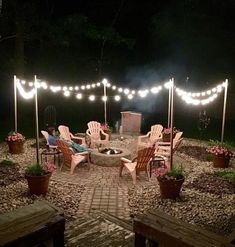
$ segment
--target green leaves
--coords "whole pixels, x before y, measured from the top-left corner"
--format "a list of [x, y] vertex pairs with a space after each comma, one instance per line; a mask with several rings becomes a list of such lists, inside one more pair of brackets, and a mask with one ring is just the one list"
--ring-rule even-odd
[[230, 182], [234, 184], [235, 186], [235, 172], [233, 171], [217, 171], [219, 172], [215, 172], [214, 175], [225, 178], [226, 179]]
[[5, 160], [1, 160], [0, 162], [0, 166], [10, 166], [14, 164], [14, 162], [13, 161], [4, 159]]
[[44, 169], [43, 168], [43, 167], [38, 164], [31, 164], [33, 165], [29, 165], [26, 169], [25, 173], [27, 174], [25, 175], [36, 176], [43, 176], [45, 173]]

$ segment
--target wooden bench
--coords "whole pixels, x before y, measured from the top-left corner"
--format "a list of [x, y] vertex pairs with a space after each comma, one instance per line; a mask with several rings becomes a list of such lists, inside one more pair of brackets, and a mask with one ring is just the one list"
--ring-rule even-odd
[[65, 220], [62, 211], [56, 207], [49, 203], [45, 201], [40, 201], [30, 205], [26, 206], [4, 214], [0, 215], [0, 246], [9, 247], [28, 247], [35, 246], [38, 244], [44, 244], [43, 246], [64, 247], [64, 240]]
[[142, 247], [146, 246], [146, 239], [150, 240], [155, 242], [154, 246], [179, 247], [235, 247], [235, 232], [226, 237], [221, 235], [218, 235], [195, 225], [189, 224], [179, 220], [160, 211], [156, 210], [152, 210], [147, 214], [139, 218], [134, 219], [134, 224], [133, 228], [135, 233], [135, 247]]

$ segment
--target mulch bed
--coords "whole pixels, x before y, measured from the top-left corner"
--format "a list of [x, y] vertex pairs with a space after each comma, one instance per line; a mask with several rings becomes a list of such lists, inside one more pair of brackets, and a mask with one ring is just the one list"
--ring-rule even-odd
[[195, 146], [182, 146], [178, 148], [177, 151], [185, 154], [198, 160], [203, 161], [209, 161], [211, 156], [208, 152], [207, 152], [205, 147]]
[[205, 173], [203, 174], [202, 174], [196, 178], [191, 182], [188, 184], [184, 186], [187, 187], [187, 188], [197, 190], [201, 192], [214, 194], [217, 195], [230, 194], [234, 194], [235, 192], [235, 185], [231, 183], [224, 178], [216, 176], [213, 174], [209, 173]]
[[17, 164], [11, 164], [13, 165], [9, 165], [3, 166], [5, 165], [0, 165], [0, 186], [6, 186], [15, 182], [17, 182], [22, 179], [23, 179], [23, 175], [20, 173], [19, 169], [19, 165]]

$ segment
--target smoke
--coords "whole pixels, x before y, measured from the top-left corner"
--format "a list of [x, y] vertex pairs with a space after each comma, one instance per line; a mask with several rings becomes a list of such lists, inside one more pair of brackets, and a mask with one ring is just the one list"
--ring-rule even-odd
[[[180, 84], [184, 83], [187, 79], [188, 75], [187, 76], [186, 70], [183, 66], [166, 63], [161, 66], [156, 64], [134, 67], [130, 68], [127, 73], [125, 80], [129, 82], [124, 86], [133, 89], [143, 89], [150, 88], [154, 86], [162, 85], [166, 82], [171, 78], [174, 77], [175, 80], [180, 80], [181, 82]], [[159, 93], [154, 95], [150, 93], [145, 98], [141, 98], [137, 95], [134, 100], [130, 101], [126, 100], [122, 105], [122, 110], [128, 110], [140, 112], [147, 114], [152, 114], [158, 112], [163, 113], [167, 112], [168, 100], [168, 91], [163, 88]]]

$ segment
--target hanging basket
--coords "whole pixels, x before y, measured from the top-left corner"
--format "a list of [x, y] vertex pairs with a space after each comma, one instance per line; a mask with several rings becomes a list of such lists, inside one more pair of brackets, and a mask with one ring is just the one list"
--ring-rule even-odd
[[29, 190], [30, 194], [41, 195], [46, 195], [47, 191], [48, 191], [49, 181], [52, 173], [48, 173], [42, 176], [35, 176], [27, 175], [26, 173], [25, 177], [28, 183]]
[[24, 141], [7, 141], [9, 149], [9, 152], [12, 154], [19, 154], [24, 152]]
[[216, 168], [228, 168], [230, 159], [230, 156], [226, 155], [228, 156], [222, 155], [213, 155], [213, 167]]
[[170, 180], [162, 179], [158, 178], [158, 182], [159, 182], [161, 198], [164, 199], [175, 199], [179, 196], [183, 182], [184, 182], [184, 178], [177, 180]]

